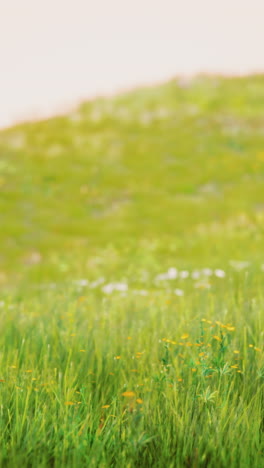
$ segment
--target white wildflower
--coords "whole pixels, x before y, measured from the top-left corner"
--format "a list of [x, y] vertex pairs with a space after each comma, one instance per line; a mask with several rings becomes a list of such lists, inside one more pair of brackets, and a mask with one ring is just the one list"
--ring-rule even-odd
[[155, 281], [163, 281], [176, 279], [178, 276], [178, 270], [176, 268], [172, 267], [170, 268], [169, 268], [167, 272], [163, 273], [160, 274], [155, 277]]
[[89, 283], [90, 282], [86, 279], [78, 279], [80, 280], [75, 280], [74, 283], [76, 286], [84, 287], [88, 285]]
[[220, 269], [215, 269], [214, 273], [216, 277], [220, 278], [224, 278], [226, 275], [225, 271], [224, 271]]
[[98, 278], [98, 279], [94, 281], [89, 284], [89, 287], [92, 288], [92, 289], [97, 287], [104, 283], [105, 279], [104, 277], [102, 277]]
[[175, 295], [179, 296], [183, 296], [184, 295], [184, 291], [180, 289], [175, 289], [174, 292]]
[[199, 279], [200, 277], [200, 272], [196, 270], [194, 271], [193, 271], [191, 276], [192, 276], [193, 279]]
[[111, 294], [114, 290], [115, 289], [114, 284], [110, 283], [108, 284], [107, 284], [102, 287], [102, 291], [107, 294]]
[[134, 290], [134, 294], [137, 295], [146, 296], [150, 293], [146, 290]]
[[248, 261], [240, 261], [232, 260], [229, 262], [232, 267], [238, 271], [245, 269], [250, 266], [250, 262]]
[[211, 276], [213, 274], [213, 270], [210, 268], [204, 268], [202, 271], [202, 273], [206, 276]]
[[178, 277], [178, 270], [176, 268], [172, 267], [170, 268], [169, 268], [167, 273], [168, 277], [168, 279], [174, 279]]
[[102, 287], [102, 291], [107, 294], [111, 294], [114, 291], [126, 292], [128, 290], [128, 286], [126, 283], [122, 283], [120, 282], [118, 283], [111, 283], [107, 284]]
[[189, 277], [189, 272], [187, 270], [183, 270], [179, 272], [179, 276], [181, 279], [185, 279]]

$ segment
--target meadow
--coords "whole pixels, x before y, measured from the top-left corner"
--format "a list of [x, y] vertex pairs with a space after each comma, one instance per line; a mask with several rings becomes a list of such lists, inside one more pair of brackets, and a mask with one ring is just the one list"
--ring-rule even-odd
[[0, 373], [0, 466], [7, 467], [175, 467], [260, 467], [264, 465], [264, 289], [264, 77], [260, 75], [240, 78], [229, 78], [198, 76], [192, 79], [176, 79], [159, 86], [137, 89], [128, 93], [84, 103], [67, 115], [46, 120], [18, 125], [0, 132]]

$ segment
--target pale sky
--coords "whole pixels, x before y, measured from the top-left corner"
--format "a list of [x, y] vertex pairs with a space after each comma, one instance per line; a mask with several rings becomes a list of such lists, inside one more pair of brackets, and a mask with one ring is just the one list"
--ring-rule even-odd
[[115, 92], [141, 84], [157, 82], [178, 75], [202, 72], [218, 72], [228, 74], [241, 74], [253, 72], [264, 72], [264, 0], [0, 0], [0, 127], [24, 118], [39, 117], [58, 112], [82, 99]]

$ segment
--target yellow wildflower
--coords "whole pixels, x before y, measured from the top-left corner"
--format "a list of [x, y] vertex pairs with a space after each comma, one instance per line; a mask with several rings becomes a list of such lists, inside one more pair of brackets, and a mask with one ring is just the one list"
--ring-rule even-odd
[[130, 397], [134, 397], [135, 395], [136, 394], [132, 391], [125, 391], [127, 392], [123, 392], [122, 395], [122, 396], [130, 398]]
[[220, 337], [215, 335], [216, 336], [213, 336], [214, 339], [220, 342], [222, 341]]
[[188, 338], [189, 336], [189, 334], [185, 333], [181, 336], [181, 340], [182, 338], [183, 340]]

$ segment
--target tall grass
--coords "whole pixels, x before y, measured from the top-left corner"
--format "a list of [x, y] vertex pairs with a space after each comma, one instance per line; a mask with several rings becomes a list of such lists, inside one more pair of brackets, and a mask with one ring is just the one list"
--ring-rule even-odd
[[212, 283], [211, 289], [193, 289], [192, 282], [186, 287], [185, 296], [177, 297], [164, 288], [150, 288], [147, 296], [136, 296], [131, 292], [104, 297], [84, 287], [82, 292], [66, 283], [56, 291], [47, 291], [6, 297], [2, 306], [0, 347], [1, 351], [1, 466], [35, 466], [104, 467], [108, 466], [207, 467], [259, 467], [263, 465], [263, 401], [264, 369], [263, 346], [263, 312], [264, 300], [260, 273], [252, 271], [250, 276], [230, 271], [227, 278]]

